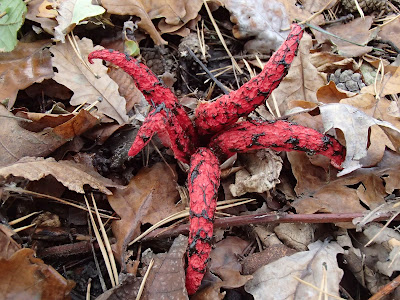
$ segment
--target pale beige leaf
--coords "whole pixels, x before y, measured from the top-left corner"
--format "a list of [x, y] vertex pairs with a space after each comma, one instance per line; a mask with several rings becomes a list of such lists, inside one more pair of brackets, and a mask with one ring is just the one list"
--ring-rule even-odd
[[344, 272], [338, 266], [336, 257], [338, 253], [343, 253], [343, 249], [335, 242], [330, 243], [318, 241], [309, 245], [309, 250], [297, 253], [280, 259], [258, 269], [253, 275], [253, 279], [246, 283], [245, 290], [254, 296], [254, 299], [272, 300], [279, 299], [283, 300], [308, 299], [318, 299], [319, 292], [308, 285], [296, 280], [296, 277], [314, 286], [320, 287], [323, 277], [326, 276], [326, 291], [338, 297], [339, 295], [339, 284]]
[[57, 41], [65, 42], [65, 35], [69, 33], [79, 22], [86, 18], [102, 14], [105, 10], [101, 6], [97, 5], [93, 5], [90, 0], [63, 0], [59, 5], [58, 10], [57, 8], [58, 14], [56, 18], [58, 25], [54, 29], [54, 36]]
[[[293, 61], [288, 74], [283, 80], [277, 89], [273, 91], [272, 95], [278, 103], [281, 114], [282, 114], [287, 110], [288, 104], [291, 100], [304, 100], [312, 102], [317, 102], [316, 91], [325, 84], [324, 76], [320, 73], [317, 70], [310, 62], [310, 50], [312, 46], [312, 41], [310, 36], [305, 33], [300, 43], [299, 49], [296, 57]], [[273, 108], [272, 96], [267, 100]]]
[[26, 88], [36, 82], [41, 82], [45, 79], [52, 78], [54, 74], [52, 69], [50, 52], [45, 47], [51, 44], [51, 40], [43, 40], [31, 43], [25, 43], [19, 42], [16, 47], [12, 52], [0, 53], [0, 103], [8, 99], [8, 107], [10, 108], [14, 105], [18, 91]]
[[12, 175], [12, 176], [25, 178], [31, 181], [36, 181], [50, 175], [54, 177], [66, 187], [70, 190], [79, 193], [85, 193], [84, 189], [84, 185], [89, 185], [94, 189], [96, 189], [107, 195], [111, 195], [113, 193], [106, 187], [118, 187], [118, 185], [114, 184], [111, 180], [103, 177], [98, 174], [86, 169], [86, 166], [70, 161], [57, 161], [52, 158], [40, 158], [26, 157], [13, 164], [5, 167], [0, 168], [0, 177], [7, 178]]
[[377, 125], [384, 129], [387, 128], [394, 131], [393, 136], [400, 133], [400, 130], [388, 122], [378, 120], [367, 115], [363, 112], [352, 106], [344, 104], [338, 103], [336, 104], [328, 104], [319, 107], [324, 125], [324, 130], [326, 132], [334, 128], [340, 129], [343, 133], [346, 140], [346, 158], [342, 165], [344, 169], [338, 174], [339, 176], [344, 175], [362, 167], [360, 160], [367, 156], [368, 132], [369, 128], [374, 125]]
[[[74, 94], [70, 102], [73, 105], [79, 105], [85, 103], [91, 104], [98, 100], [99, 102], [96, 106], [99, 111], [112, 118], [121, 124], [126, 123], [128, 120], [125, 107], [126, 103], [125, 99], [118, 94], [118, 86], [107, 74], [107, 67], [104, 66], [101, 60], [95, 60], [90, 69], [101, 78], [96, 78], [94, 74], [87, 69], [79, 59], [69, 43], [61, 44], [61, 43], [49, 48], [54, 56], [52, 60], [53, 66], [57, 68], [54, 78], [57, 82], [66, 86], [74, 92]], [[82, 54], [83, 58], [88, 64], [87, 57], [89, 52], [103, 48], [99, 46], [93, 47], [93, 43], [90, 39], [84, 38], [81, 40], [77, 40], [78, 46]]]

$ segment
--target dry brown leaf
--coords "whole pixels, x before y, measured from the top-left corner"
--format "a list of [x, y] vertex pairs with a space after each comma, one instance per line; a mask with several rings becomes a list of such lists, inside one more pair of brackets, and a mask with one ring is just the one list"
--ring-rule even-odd
[[99, 46], [93, 47], [93, 43], [90, 39], [84, 38], [80, 41], [77, 37], [77, 43], [84, 59], [88, 64], [93, 72], [101, 78], [96, 78], [94, 74], [87, 69], [79, 60], [70, 43], [60, 44], [51, 47], [50, 50], [54, 56], [52, 60], [54, 67], [58, 69], [53, 79], [59, 83], [65, 85], [75, 93], [70, 101], [71, 105], [80, 105], [86, 103], [91, 104], [97, 101], [101, 101], [96, 105], [100, 112], [114, 119], [120, 124], [128, 122], [128, 118], [125, 107], [126, 103], [125, 99], [118, 94], [118, 86], [107, 74], [108, 68], [104, 66], [101, 60], [94, 60], [94, 64], [90, 65], [87, 60], [87, 57], [90, 52], [103, 48]]
[[169, 253], [162, 253], [154, 255], [154, 264], [149, 274], [141, 299], [188, 299], [188, 297], [185, 285], [185, 260], [184, 260], [187, 247], [188, 239], [186, 236], [180, 235], [174, 241], [168, 252]]
[[393, 42], [399, 49], [400, 47], [400, 17], [399, 19], [397, 15], [397, 19], [383, 26], [381, 26], [381, 30], [378, 34], [380, 38], [384, 40]]
[[134, 105], [139, 103], [142, 101], [143, 95], [136, 86], [134, 82], [132, 77], [120, 68], [110, 67], [110, 70], [108, 74], [112, 80], [116, 82], [118, 86], [118, 90], [121, 96], [126, 99], [126, 111], [130, 111]]
[[108, 197], [110, 205], [121, 218], [119, 221], [114, 221], [112, 226], [114, 235], [117, 239], [116, 249], [117, 257], [122, 263], [125, 248], [129, 242], [139, 235], [141, 225], [147, 223], [153, 224], [175, 213], [184, 209], [183, 204], [175, 205], [179, 198], [179, 194], [176, 188], [176, 173], [172, 174], [170, 168], [163, 163], [158, 163], [150, 168], [144, 168], [131, 180], [126, 189], [122, 190], [117, 190], [113, 195]]
[[317, 97], [319, 102], [326, 103], [339, 103], [340, 100], [348, 98], [355, 95], [354, 94], [354, 93], [342, 90], [338, 90], [335, 83], [331, 80], [328, 84], [321, 87], [317, 90]]
[[[366, 16], [365, 18], [358, 18], [350, 22], [345, 24], [335, 25], [330, 27], [325, 30], [340, 37], [362, 45], [365, 45], [375, 37], [376, 31], [369, 32], [369, 30], [374, 19], [370, 16]], [[316, 37], [321, 44], [326, 40], [330, 40], [337, 48], [338, 54], [347, 57], [357, 57], [367, 53], [371, 51], [372, 47], [367, 46], [363, 47], [338, 39], [330, 35], [325, 34], [317, 31], [313, 31]]]
[[27, 130], [34, 132], [38, 132], [46, 128], [53, 128], [62, 124], [68, 121], [73, 118], [76, 114], [65, 114], [61, 115], [44, 113], [36, 113], [20, 111], [15, 114], [15, 115], [22, 118], [33, 121], [29, 122], [20, 121], [19, 123], [21, 127]]
[[[161, 37], [160, 33], [173, 32], [181, 28], [191, 20], [196, 18], [203, 3], [203, 0], [183, 0], [147, 1], [123, 0], [116, 2], [112, 0], [102, 0], [102, 6], [106, 9], [108, 13], [120, 15], [132, 15], [140, 17], [140, 21], [138, 22], [138, 26], [147, 32], [153, 40], [155, 44], [160, 45], [168, 43]], [[161, 18], [159, 26], [160, 34], [152, 21], [154, 19], [159, 19]]]
[[359, 203], [361, 202], [371, 210], [384, 203], [385, 203], [385, 197], [393, 192], [393, 190], [399, 188], [400, 176], [398, 172], [400, 165], [400, 155], [387, 150], [381, 162], [375, 167], [371, 168], [359, 169], [350, 174], [337, 178], [334, 169], [327, 172], [322, 168], [312, 165], [306, 158], [306, 154], [298, 152], [291, 152], [287, 154], [292, 167], [293, 174], [297, 180], [297, 184], [295, 190], [299, 198], [294, 201], [293, 205], [298, 213], [314, 213], [318, 212], [341, 213], [352, 213], [365, 211], [365, 208]]
[[0, 259], [8, 259], [16, 252], [21, 249], [21, 247], [12, 237], [15, 233], [12, 229], [3, 224], [0, 224]]
[[319, 72], [334, 73], [338, 69], [353, 69], [356, 64], [353, 58], [348, 58], [335, 54], [323, 51], [311, 54], [310, 59], [311, 63], [316, 67]]
[[111, 180], [103, 177], [98, 174], [93, 172], [82, 165], [69, 161], [56, 161], [52, 158], [38, 158], [26, 157], [13, 164], [5, 167], [0, 168], [0, 177], [6, 178], [10, 176], [21, 177], [33, 181], [41, 179], [49, 175], [53, 176], [67, 188], [78, 193], [85, 193], [84, 189], [84, 185], [89, 185], [94, 189], [96, 189], [107, 195], [111, 195], [113, 193], [106, 187], [120, 187], [112, 182]]
[[260, 252], [253, 253], [246, 257], [243, 261], [243, 274], [245, 275], [252, 274], [256, 271], [263, 266], [273, 262], [283, 257], [291, 255], [297, 251], [288, 247], [283, 244], [279, 245], [273, 245]]
[[54, 4], [58, 1], [54, 0], [32, 0], [27, 3], [28, 13], [27, 11], [26, 19], [39, 23], [44, 31], [49, 34], [54, 35], [54, 29], [57, 25], [58, 24], [56, 20], [52, 17], [50, 18], [51, 13], [49, 16], [49, 14], [50, 10], [46, 12], [45, 16], [42, 17], [44, 10], [43, 6], [47, 4], [48, 3]]
[[52, 267], [44, 264], [42, 260], [34, 256], [34, 251], [30, 249], [26, 248], [18, 251], [8, 259], [0, 259], [0, 268], [2, 271], [0, 275], [0, 299], [11, 299], [20, 300], [27, 299], [60, 300], [69, 298], [69, 294], [75, 284], [71, 281], [65, 279]]
[[238, 255], [243, 255], [244, 250], [249, 246], [249, 242], [242, 239], [238, 237], [233, 236], [229, 236], [221, 241], [215, 244], [215, 248], [212, 250], [210, 255], [211, 263], [209, 267], [211, 272], [217, 275], [221, 275], [220, 271], [223, 269], [230, 271], [236, 271], [240, 272], [242, 270], [242, 266], [238, 259]]
[[47, 40], [42, 40], [31, 43], [25, 43], [19, 42], [16, 47], [12, 52], [0, 53], [0, 102], [4, 102], [8, 98], [8, 107], [10, 108], [14, 105], [18, 91], [26, 88], [36, 82], [41, 82], [45, 79], [53, 78], [53, 69], [52, 69], [50, 52], [44, 47], [51, 45], [51, 41]]
[[8, 111], [4, 106], [0, 105], [0, 117], [2, 126], [0, 126], [0, 167], [11, 164], [26, 156], [30, 156], [34, 157], [41, 156], [47, 156], [61, 146], [69, 141], [76, 136], [81, 134], [96, 125], [98, 121], [89, 112], [82, 110], [74, 117], [68, 121], [52, 129], [47, 129], [41, 132], [35, 133], [24, 129], [19, 126], [18, 121], [13, 118], [13, 114]]
[[[312, 46], [312, 41], [310, 36], [305, 33], [300, 43], [298, 54], [293, 61], [288, 74], [283, 80], [277, 89], [273, 91], [272, 95], [278, 103], [281, 114], [282, 114], [287, 110], [288, 104], [291, 100], [304, 100], [312, 102], [317, 102], [316, 91], [325, 84], [324, 76], [320, 73], [317, 70], [310, 62], [310, 50]], [[271, 106], [273, 106], [272, 98], [271, 96], [268, 100]]]

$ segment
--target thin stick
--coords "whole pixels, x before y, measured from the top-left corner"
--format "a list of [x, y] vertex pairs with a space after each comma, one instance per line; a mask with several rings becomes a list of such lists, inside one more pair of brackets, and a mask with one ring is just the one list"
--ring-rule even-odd
[[32, 224], [25, 226], [13, 229], [14, 232], [17, 233], [19, 232], [35, 226], [36, 226], [36, 223], [32, 223]]
[[154, 258], [152, 258], [141, 283], [138, 293], [136, 297], [136, 300], [138, 300], [140, 299], [144, 289], [145, 284], [149, 275], [151, 269], [152, 269], [154, 262]]
[[[336, 0], [330, 0], [324, 7], [305, 20], [298, 23], [300, 25], [305, 24], [309, 22], [322, 13], [323, 11], [327, 9], [330, 4], [334, 1]], [[291, 29], [289, 28], [286, 28], [282, 29], [282, 31], [286, 31]]]
[[117, 286], [116, 285], [115, 280], [113, 275], [112, 270], [110, 263], [110, 261], [105, 248], [99, 232], [96, 225], [92, 212], [89, 208], [89, 204], [87, 199], [84, 195], [85, 202], [89, 210], [88, 210], [93, 229], [94, 233], [102, 254], [106, 267], [112, 286], [113, 287]]
[[[89, 210], [85, 207], [56, 197], [31, 191], [16, 187], [17, 188], [9, 187], [4, 187], [4, 190], [18, 193], [31, 195], [56, 201], [61, 203], [67, 205], [86, 211], [88, 211]], [[106, 218], [110, 219], [119, 220], [119, 218], [110, 216], [102, 213], [100, 213], [101, 218]]]
[[362, 19], [365, 19], [365, 17], [364, 13], [357, 0], [354, 0], [354, 2], [356, 6], [357, 10], [359, 13]]
[[187, 49], [189, 53], [192, 57], [201, 67], [207, 74], [215, 83], [225, 94], [229, 94], [224, 85], [217, 79], [215, 77], [208, 69], [197, 57], [189, 47], [187, 47]]
[[96, 214], [100, 229], [101, 229], [102, 234], [103, 238], [111, 265], [112, 269], [112, 271], [116, 285], [118, 285], [119, 284], [117, 267], [116, 266], [115, 260], [111, 247], [108, 237], [103, 224], [97, 208], [96, 202], [92, 192], [92, 195], [91, 193], [92, 201]]
[[393, 215], [379, 231], [379, 232], [375, 234], [373, 238], [372, 237], [370, 241], [368, 241], [368, 243], [364, 246], [366, 247], [370, 245], [381, 233], [384, 229], [388, 227], [388, 226], [400, 213], [400, 211], [398, 212], [394, 214]]
[[239, 66], [228, 48], [224, 39], [214, 18], [206, 1], [207, 0], [203, 0], [203, 3], [206, 9], [210, 19], [215, 29], [220, 40], [227, 53], [231, 59], [232, 63], [237, 70], [240, 74], [243, 74], [243, 72]]
[[12, 226], [34, 215], [42, 213], [44, 211], [40, 211], [38, 212], [34, 212], [25, 216], [22, 217], [9, 222], [7, 223], [11, 226]]
[[346, 300], [345, 299], [332, 294], [324, 291], [319, 288], [316, 286], [308, 282], [303, 280], [296, 276], [292, 276], [301, 283], [302, 283], [320, 292], [321, 292], [326, 295], [332, 297], [336, 299], [342, 300]]
[[[234, 226], [246, 226], [250, 224], [258, 224], [291, 223], [327, 223], [350, 222], [356, 218], [364, 217], [364, 213], [356, 213], [308, 214], [268, 213], [270, 214], [247, 215], [216, 219], [214, 223], [214, 228], [226, 228]], [[180, 234], [188, 234], [188, 224], [184, 224], [170, 230], [160, 233], [163, 230], [159, 229], [155, 230], [142, 239], [144, 241], [150, 240], [156, 238], [162, 238], [176, 236]], [[393, 215], [389, 213], [385, 213], [373, 221], [379, 221], [386, 220]], [[396, 220], [400, 218], [396, 216]]]
[[379, 300], [383, 298], [385, 296], [391, 294], [399, 285], [400, 287], [400, 275], [384, 286], [376, 293], [371, 297], [367, 300]]
[[91, 297], [90, 296], [91, 284], [92, 278], [89, 278], [88, 280], [87, 287], [86, 296], [86, 300], [90, 300]]

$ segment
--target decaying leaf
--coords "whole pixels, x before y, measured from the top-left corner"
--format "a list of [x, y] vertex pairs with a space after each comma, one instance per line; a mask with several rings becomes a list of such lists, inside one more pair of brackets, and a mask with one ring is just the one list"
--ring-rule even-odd
[[65, 299], [69, 299], [69, 294], [75, 284], [71, 281], [65, 279], [52, 267], [44, 264], [42, 260], [34, 256], [34, 251], [30, 249], [26, 248], [18, 251], [11, 256], [8, 260], [4, 259], [0, 259], [0, 268], [2, 271], [0, 275], [0, 299], [41, 299], [46, 300]]
[[298, 224], [290, 223], [282, 223], [275, 227], [274, 231], [278, 238], [286, 245], [290, 247], [299, 251], [303, 251], [307, 250], [307, 246], [311, 243], [315, 241], [315, 237], [314, 233], [316, 228], [316, 226], [312, 224], [302, 223], [296, 223]]
[[284, 257], [257, 270], [253, 275], [254, 278], [245, 285], [245, 290], [253, 295], [255, 300], [262, 299], [289, 299], [317, 299], [321, 292], [296, 279], [297, 278], [318, 288], [324, 283], [322, 289], [335, 296], [339, 297], [339, 284], [344, 272], [338, 266], [336, 257], [338, 253], [343, 253], [343, 249], [335, 242], [330, 243], [318, 241], [309, 245], [309, 250], [296, 253], [290, 256]]
[[172, 174], [170, 169], [164, 163], [158, 163], [150, 168], [144, 168], [131, 180], [126, 189], [122, 190], [117, 190], [113, 195], [108, 198], [111, 206], [114, 210], [122, 219], [118, 221], [114, 221], [112, 226], [114, 235], [117, 239], [116, 250], [117, 258], [124, 262], [123, 258], [124, 250], [128, 243], [140, 233], [140, 225], [147, 223], [154, 224], [164, 218], [184, 209], [183, 204], [175, 205], [179, 198], [178, 192], [176, 188], [176, 173]]
[[8, 107], [10, 108], [14, 105], [18, 91], [26, 88], [36, 82], [41, 82], [45, 79], [53, 78], [53, 72], [51, 62], [51, 57], [49, 51], [45, 47], [50, 45], [50, 40], [42, 40], [31, 43], [24, 43], [20, 42], [12, 52], [6, 53], [0, 53], [0, 102], [8, 101]]
[[235, 183], [229, 186], [230, 191], [234, 197], [237, 197], [252, 192], [263, 193], [275, 187], [275, 185], [279, 183], [279, 177], [282, 167], [282, 159], [275, 153], [269, 150], [260, 150], [256, 152], [241, 155], [241, 160], [245, 165], [244, 169], [239, 170], [235, 175]]
[[147, 279], [142, 299], [188, 299], [188, 297], [185, 285], [185, 264], [184, 259], [187, 247], [188, 239], [186, 236], [180, 235], [174, 241], [168, 252], [169, 253], [162, 253], [154, 255], [154, 264]]
[[58, 22], [58, 26], [54, 28], [54, 33], [55, 39], [60, 41], [65, 42], [65, 35], [69, 33], [79, 22], [87, 18], [99, 15], [104, 13], [105, 9], [101, 6], [92, 4], [91, 0], [65, 0], [60, 3], [58, 10], [58, 14], [56, 18]]
[[341, 177], [336, 177], [336, 171], [332, 170], [327, 171], [320, 167], [314, 166], [306, 159], [305, 154], [292, 152], [287, 154], [291, 163], [293, 173], [297, 180], [297, 184], [295, 189], [296, 193], [299, 197], [294, 201], [293, 205], [298, 213], [314, 213], [318, 212], [347, 213], [362, 212], [366, 209], [359, 203], [361, 202], [372, 210], [385, 202], [385, 197], [393, 192], [393, 190], [400, 187], [398, 169], [400, 166], [400, 156], [392, 151], [387, 150], [381, 161], [373, 168], [358, 169], [351, 173]]
[[[344, 24], [334, 25], [328, 28], [327, 27], [327, 31], [337, 36], [351, 41], [352, 42], [357, 43], [361, 45], [365, 45], [375, 37], [377, 31], [369, 31], [373, 21], [373, 16], [367, 16], [364, 18], [358, 18], [348, 23]], [[371, 51], [373, 47], [367, 46], [359, 46], [323, 33], [315, 31], [314, 32], [319, 42], [322, 43], [326, 39], [331, 41], [337, 48], [338, 54], [347, 57], [357, 57], [367, 53]]]
[[103, 0], [102, 4], [108, 13], [120, 15], [132, 15], [140, 17], [140, 21], [138, 22], [138, 26], [147, 32], [153, 40], [155, 44], [160, 45], [167, 43], [161, 36], [157, 29], [152, 22], [153, 19], [161, 19], [159, 26], [161, 33], [172, 32], [177, 31], [191, 20], [196, 18], [203, 3], [202, 0], [189, 1], [185, 0], [173, 1], [175, 0], [155, 1], [144, 1], [124, 0], [116, 2], [112, 0]]
[[78, 193], [85, 193], [84, 188], [85, 184], [89, 185], [94, 189], [96, 189], [107, 195], [111, 195], [113, 193], [106, 187], [120, 187], [108, 179], [103, 177], [96, 173], [86, 170], [84, 166], [70, 161], [56, 161], [52, 158], [38, 158], [26, 157], [13, 164], [5, 167], [0, 168], [0, 177], [6, 178], [10, 176], [21, 177], [33, 181], [41, 179], [49, 175], [51, 175], [69, 189]]
[[221, 241], [215, 244], [215, 248], [211, 251], [210, 255], [211, 263], [209, 267], [211, 272], [217, 275], [221, 275], [222, 269], [229, 271], [236, 271], [241, 272], [242, 266], [239, 260], [238, 261], [238, 256], [243, 254], [243, 251], [249, 246], [249, 242], [242, 239], [238, 237], [233, 236], [229, 236]]
[[0, 259], [8, 259], [16, 252], [21, 249], [21, 247], [12, 237], [15, 233], [12, 229], [3, 224], [0, 224]]
[[317, 102], [316, 96], [316, 92], [325, 82], [324, 76], [310, 63], [310, 50], [312, 46], [312, 40], [310, 36], [305, 33], [301, 41], [297, 55], [294, 59], [287, 75], [282, 81], [278, 88], [273, 91], [271, 96], [267, 101], [272, 104], [272, 97], [276, 98], [279, 108], [282, 115], [287, 109], [289, 101], [302, 99], [303, 100], [313, 102]]
[[388, 40], [392, 42], [399, 48], [400, 48], [400, 19], [397, 17], [393, 17], [397, 19], [385, 23], [385, 26], [381, 26], [381, 29], [379, 33], [379, 37], [384, 40]]
[[43, 11], [47, 5], [49, 6], [56, 5], [57, 0], [32, 0], [27, 3], [28, 9], [27, 16], [26, 14], [26, 19], [39, 23], [44, 31], [49, 34], [54, 35], [54, 28], [58, 25], [57, 21], [53, 18], [54, 12], [58, 12], [55, 10], [53, 10], [53, 14], [49, 15], [50, 14], [44, 14]]
[[0, 119], [3, 126], [0, 126], [0, 167], [8, 165], [16, 162], [20, 159], [27, 156], [35, 157], [42, 156], [47, 156], [58, 148], [72, 139], [76, 136], [81, 134], [94, 126], [98, 123], [97, 119], [88, 112], [83, 110], [66, 122], [53, 128], [38, 132], [31, 132], [19, 126], [19, 122], [13, 118], [13, 114], [8, 111], [4, 106], [0, 105]]
[[[70, 43], [58, 44], [49, 49], [54, 56], [52, 60], [53, 66], [57, 68], [54, 78], [55, 81], [66, 86], [74, 92], [74, 94], [70, 101], [71, 105], [80, 105], [86, 103], [90, 104], [99, 101], [96, 105], [100, 112], [114, 119], [121, 124], [126, 123], [128, 120], [125, 107], [126, 103], [125, 99], [118, 94], [118, 86], [107, 74], [107, 69], [100, 60], [96, 60], [90, 67], [93, 72], [89, 71], [79, 60]], [[87, 55], [94, 50], [101, 49], [100, 46], [93, 47], [93, 43], [90, 39], [85, 38], [76, 41], [84, 59], [88, 65]], [[96, 78], [94, 72], [99, 78]]]

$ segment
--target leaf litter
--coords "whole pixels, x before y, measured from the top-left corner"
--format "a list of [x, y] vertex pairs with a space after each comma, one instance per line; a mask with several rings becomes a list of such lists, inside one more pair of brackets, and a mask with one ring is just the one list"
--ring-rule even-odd
[[[173, 88], [178, 98], [209, 99], [218, 97], [223, 92], [209, 87], [195, 62], [183, 64], [182, 55], [176, 52], [181, 37], [193, 32], [207, 47], [210, 54], [204, 63], [224, 85], [232, 89], [244, 84], [286, 37], [286, 29], [294, 19], [310, 22], [311, 28], [301, 41], [299, 51], [286, 77], [268, 100], [266, 108], [247, 118], [254, 123], [283, 117], [337, 138], [346, 149], [346, 159], [339, 171], [331, 167], [328, 160], [318, 155], [296, 152], [262, 155], [257, 152], [240, 155], [233, 165], [230, 177], [223, 179], [218, 195], [254, 197], [256, 201], [234, 208], [227, 208], [218, 218], [247, 215], [285, 213], [303, 215], [306, 224], [256, 225], [241, 223], [220, 231], [205, 272], [204, 286], [192, 299], [220, 299], [234, 295], [243, 298], [300, 299], [333, 298], [361, 295], [360, 299], [383, 295], [381, 288], [395, 280], [399, 270], [399, 234], [393, 225], [375, 221], [381, 214], [397, 214], [399, 191], [398, 163], [400, 116], [398, 106], [399, 83], [398, 48], [398, 11], [392, 9], [398, 0], [386, 1], [386, 9], [381, 11], [366, 10], [366, 18], [359, 17], [357, 8], [353, 10], [353, 21], [345, 22], [344, 1], [302, 1], [303, 7], [290, 0], [248, 3], [228, 0], [208, 2], [220, 29], [226, 36], [227, 44], [240, 66], [252, 66], [251, 74], [217, 73], [219, 68], [232, 64], [220, 44], [202, 1], [157, 1], [153, 3], [122, 1], [118, 5], [108, 0], [97, 6], [81, 1], [85, 6], [66, 16], [66, 7], [77, 7], [76, 1], [32, 0], [27, 5], [26, 24], [33, 25], [21, 28], [22, 33], [33, 35], [45, 31], [57, 40], [66, 40], [50, 46], [50, 40], [22, 38], [11, 53], [0, 53], [0, 148], [0, 160], [2, 212], [1, 242], [3, 251], [0, 259], [7, 271], [0, 276], [0, 281], [14, 279], [3, 296], [16, 298], [41, 294], [43, 299], [67, 299], [73, 286], [71, 279], [76, 281], [74, 292], [83, 296], [89, 288], [92, 296], [129, 298], [138, 293], [140, 284], [144, 285], [143, 298], [173, 297], [186, 300], [185, 275], [187, 237], [181, 236], [175, 239], [158, 238], [127, 246], [151, 225], [187, 207], [186, 175], [187, 167], [183, 164], [176, 165], [173, 155], [156, 140], [138, 156], [129, 159], [126, 154], [146, 113], [151, 110], [130, 77], [114, 66], [95, 61], [94, 65], [87, 65], [87, 54], [108, 44], [121, 51], [125, 46], [119, 34], [127, 15], [134, 16], [134, 31], [128, 34], [139, 43], [143, 62], [172, 76]], [[33, 193], [37, 188], [53, 198], [49, 184], [56, 181], [57, 197], [72, 199], [73, 203], [82, 203], [81, 193], [93, 193], [102, 215], [117, 261], [121, 278], [127, 278], [118, 287], [105, 291], [110, 285], [103, 259], [89, 253], [99, 251], [85, 213], [52, 202]], [[307, 214], [345, 214], [362, 213], [368, 217], [354, 220], [354, 224], [339, 221], [329, 227], [307, 223]], [[48, 228], [29, 217], [18, 224], [8, 226], [6, 222], [42, 210], [61, 219], [60, 227]], [[366, 86], [356, 93], [341, 88], [353, 79], [342, 74], [345, 69], [363, 79]], [[54, 235], [61, 230], [69, 231], [70, 240], [38, 239], [34, 232], [49, 232]], [[54, 251], [60, 255], [43, 263], [30, 248], [37, 250], [37, 254]], [[38, 285], [37, 269], [55, 276]], [[165, 53], [180, 58], [172, 66], [166, 64]], [[332, 74], [339, 75], [342, 85], [329, 80]], [[109, 221], [105, 218], [110, 212], [120, 219]], [[20, 277], [20, 261], [28, 271]], [[393, 285], [389, 290], [395, 298], [399, 293]], [[165, 48], [151, 52], [152, 43]], [[175, 225], [170, 223], [168, 232], [174, 232]], [[81, 241], [88, 241], [89, 247], [81, 247]], [[98, 37], [93, 34], [104, 30], [104, 35]], [[187, 111], [192, 114], [196, 105], [192, 105]], [[330, 33], [317, 31], [318, 25]], [[13, 195], [12, 190], [27, 191]], [[141, 281], [148, 268], [147, 280]], [[18, 28], [9, 27], [15, 34]], [[149, 267], [151, 257], [155, 263]]]

